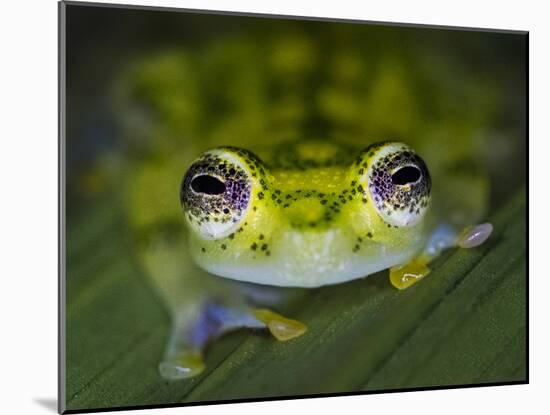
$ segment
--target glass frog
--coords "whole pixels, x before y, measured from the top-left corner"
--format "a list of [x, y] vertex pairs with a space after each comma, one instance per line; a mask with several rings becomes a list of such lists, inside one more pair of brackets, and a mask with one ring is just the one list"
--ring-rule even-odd
[[[175, 380], [193, 377], [205, 370], [205, 347], [226, 332], [244, 327], [271, 333], [276, 341], [291, 341], [307, 333], [307, 323], [279, 314], [300, 290], [360, 279], [388, 268], [391, 285], [403, 290], [427, 276], [431, 262], [444, 248], [477, 246], [491, 234], [491, 224], [479, 224], [486, 212], [490, 192], [484, 148], [495, 149], [483, 140], [494, 116], [498, 96], [489, 76], [482, 78], [476, 70], [461, 70], [458, 83], [452, 59], [442, 65], [425, 64], [449, 50], [430, 53], [405, 34], [373, 58], [379, 42], [378, 36], [360, 36], [345, 40], [346, 48], [325, 48], [326, 33], [309, 34], [285, 29], [280, 33], [219, 39], [195, 48], [184, 46], [149, 55], [131, 64], [116, 85], [117, 112], [125, 126], [129, 162], [124, 170], [127, 214], [138, 245], [137, 256], [172, 317], [172, 331], [159, 366], [162, 377]], [[464, 102], [477, 102], [473, 111]]]
[[146, 250], [146, 261], [155, 272], [157, 284], [170, 304], [173, 315], [173, 330], [160, 369], [161, 376], [168, 379], [180, 379], [200, 374], [204, 369], [204, 351], [209, 342], [229, 331], [241, 328], [267, 329], [279, 341], [288, 341], [306, 333], [307, 324], [278, 314], [275, 309], [285, 295], [284, 287], [313, 288], [362, 278], [388, 268], [391, 283], [398, 289], [405, 289], [429, 274], [429, 263], [444, 249], [457, 246], [468, 248], [482, 244], [493, 229], [488, 223], [460, 229], [439, 221], [431, 212], [432, 181], [428, 167], [421, 157], [408, 145], [398, 142], [375, 143], [361, 150], [324, 141], [308, 140], [283, 145], [260, 156], [246, 149], [234, 147], [219, 147], [206, 151], [196, 159], [184, 173], [179, 195], [187, 231], [187, 238], [159, 240]]

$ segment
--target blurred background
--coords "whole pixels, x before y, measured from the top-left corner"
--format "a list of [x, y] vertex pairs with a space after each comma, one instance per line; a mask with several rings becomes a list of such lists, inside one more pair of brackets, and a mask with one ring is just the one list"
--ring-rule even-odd
[[[77, 6], [69, 7], [67, 46], [68, 136], [68, 178], [75, 181], [109, 153], [122, 158], [135, 156], [131, 151], [162, 152], [161, 146], [192, 146], [198, 141], [202, 147], [237, 141], [241, 146], [303, 138], [325, 138], [342, 140], [359, 145], [378, 140], [403, 140], [415, 146], [427, 158], [456, 157], [458, 150], [499, 175], [493, 183], [493, 199], [500, 200], [507, 189], [522, 183], [525, 166], [525, 65], [526, 57], [525, 38], [515, 34], [308, 21]], [[68, 185], [70, 196], [80, 187]], [[498, 168], [506, 164], [514, 168]]]
[[[328, 139], [360, 147], [379, 140], [400, 140], [412, 145], [425, 158], [442, 197], [441, 208], [460, 223], [478, 219], [497, 211], [526, 185], [526, 37], [513, 33], [400, 26], [174, 12], [70, 5], [67, 9], [67, 188], [67, 304], [68, 400], [70, 409], [186, 401], [195, 381], [186, 386], [166, 384], [157, 378], [156, 367], [169, 327], [169, 312], [152, 287], [141, 259], [143, 250], [152, 237], [183, 232], [178, 197], [179, 182], [190, 162], [205, 148], [225, 144], [255, 149], [282, 142], [310, 139]], [[211, 359], [222, 361], [231, 348], [245, 338], [239, 333], [223, 343]], [[328, 392], [350, 390], [350, 383], [343, 382]], [[286, 393], [265, 387], [259, 396]], [[319, 390], [303, 387], [294, 393], [313, 393]]]

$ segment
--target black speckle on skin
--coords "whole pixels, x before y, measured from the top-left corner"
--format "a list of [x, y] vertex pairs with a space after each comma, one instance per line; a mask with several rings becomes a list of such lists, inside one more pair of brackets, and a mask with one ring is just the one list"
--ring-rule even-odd
[[258, 248], [256, 247], [258, 247], [256, 242], [252, 243], [252, 244], [250, 248], [254, 251]]

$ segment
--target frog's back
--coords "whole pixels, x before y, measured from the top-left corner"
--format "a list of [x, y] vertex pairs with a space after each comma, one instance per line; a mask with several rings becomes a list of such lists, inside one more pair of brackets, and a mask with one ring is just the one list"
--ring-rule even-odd
[[269, 169], [274, 172], [281, 171], [306, 171], [311, 169], [328, 168], [341, 168], [349, 166], [358, 152], [358, 148], [339, 143], [333, 141], [317, 139], [304, 140], [280, 143], [275, 146], [267, 147], [259, 147], [256, 152], [264, 162]]

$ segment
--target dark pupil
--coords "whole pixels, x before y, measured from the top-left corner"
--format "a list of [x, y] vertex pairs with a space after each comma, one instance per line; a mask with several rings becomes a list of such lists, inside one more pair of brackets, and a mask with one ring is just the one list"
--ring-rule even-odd
[[421, 173], [419, 169], [413, 166], [407, 166], [400, 169], [393, 174], [392, 175], [392, 183], [396, 185], [403, 185], [416, 182], [421, 177]]
[[206, 175], [202, 175], [194, 178], [191, 182], [191, 189], [197, 193], [204, 193], [210, 195], [217, 195], [225, 193], [226, 188], [224, 183], [218, 179], [212, 176]]

